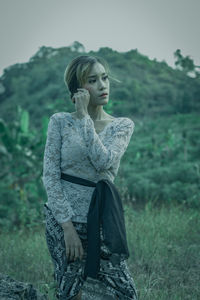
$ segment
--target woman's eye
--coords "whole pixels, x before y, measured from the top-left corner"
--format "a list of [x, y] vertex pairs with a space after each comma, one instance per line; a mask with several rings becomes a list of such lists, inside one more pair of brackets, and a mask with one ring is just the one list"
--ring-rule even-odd
[[[104, 80], [108, 79], [108, 75], [107, 75], [103, 77], [103, 81]], [[94, 80], [90, 80], [89, 83], [93, 83], [97, 80], [95, 78]]]

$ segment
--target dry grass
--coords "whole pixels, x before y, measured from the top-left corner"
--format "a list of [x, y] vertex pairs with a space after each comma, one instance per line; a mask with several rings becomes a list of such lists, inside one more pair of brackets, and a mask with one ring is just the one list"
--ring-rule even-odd
[[[140, 300], [184, 300], [188, 299], [196, 300], [200, 298], [199, 275], [200, 263], [199, 258], [200, 254], [200, 242], [199, 237], [200, 223], [199, 212], [191, 209], [187, 210], [180, 207], [176, 207], [156, 209], [148, 205], [145, 209], [135, 211], [126, 206], [125, 211], [128, 240], [130, 252], [130, 257], [128, 261], [129, 266], [137, 287]], [[53, 294], [54, 288], [52, 263], [46, 245], [44, 233], [44, 227], [39, 230], [19, 231], [14, 232], [1, 233], [0, 254], [0, 258], [1, 272], [19, 280], [33, 283], [38, 289], [44, 293], [48, 293], [49, 299], [54, 299]]]

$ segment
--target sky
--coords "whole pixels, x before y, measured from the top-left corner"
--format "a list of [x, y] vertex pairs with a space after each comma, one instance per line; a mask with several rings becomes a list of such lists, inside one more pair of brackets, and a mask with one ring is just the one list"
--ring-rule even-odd
[[142, 54], [147, 56], [151, 59], [155, 58], [159, 61], [165, 60], [170, 66], [174, 67], [174, 52], [180, 48], [183, 56], [189, 55], [194, 61], [196, 65], [200, 65], [200, 20], [199, 16], [200, 8], [200, 0], [70, 0], [0, 0], [0, 76], [2, 75], [3, 69], [13, 64], [26, 62], [38, 51], [41, 46], [49, 46], [55, 48], [69, 46], [75, 41], [82, 43], [87, 51], [93, 50], [97, 52], [100, 47], [109, 47], [120, 52], [126, 52], [132, 49], [136, 49]]

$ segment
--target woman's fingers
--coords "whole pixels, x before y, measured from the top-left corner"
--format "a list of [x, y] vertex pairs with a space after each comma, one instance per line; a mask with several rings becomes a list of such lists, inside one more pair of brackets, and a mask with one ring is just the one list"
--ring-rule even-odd
[[79, 259], [81, 260], [83, 256], [83, 250], [81, 246], [78, 247], [78, 246], [74, 247], [71, 247], [70, 249], [70, 253], [68, 258], [70, 261], [74, 261], [78, 259]]
[[66, 253], [67, 259], [69, 257], [70, 251], [69, 247], [66, 247]]
[[74, 251], [75, 255], [74, 254], [74, 259], [75, 261], [78, 257], [79, 259], [79, 247], [77, 246], [76, 245], [74, 249], [75, 253]]
[[73, 259], [77, 260], [75, 259], [80, 259], [81, 260], [83, 256], [83, 251], [84, 253], [83, 249], [81, 240], [80, 240], [78, 245], [76, 246], [75, 251], [75, 258]]
[[72, 97], [73, 102], [74, 101], [77, 99], [78, 101], [79, 99], [83, 100], [83, 99], [87, 100], [88, 104], [90, 102], [88, 102], [90, 98], [90, 94], [88, 90], [86, 89], [76, 89], [79, 91], [73, 94], [75, 95]]
[[71, 261], [73, 258], [74, 254], [73, 247], [69, 245], [70, 246], [66, 247], [66, 255], [68, 260]]
[[80, 259], [84, 258], [83, 257], [84, 251], [82, 245], [81, 245], [79, 249], [80, 250], [79, 254], [80, 252]]
[[82, 259], [83, 251], [81, 246], [71, 246], [71, 247], [66, 249], [66, 254], [67, 258], [71, 261], [74, 261], [78, 259], [78, 258]]
[[70, 261], [73, 261], [74, 259], [75, 250], [74, 247], [70, 247]]
[[69, 232], [65, 231], [65, 237], [64, 235], [66, 250], [66, 255], [68, 260], [70, 261], [74, 261], [78, 259], [82, 259], [84, 252], [81, 240], [78, 235], [76, 231], [72, 231], [69, 235]]

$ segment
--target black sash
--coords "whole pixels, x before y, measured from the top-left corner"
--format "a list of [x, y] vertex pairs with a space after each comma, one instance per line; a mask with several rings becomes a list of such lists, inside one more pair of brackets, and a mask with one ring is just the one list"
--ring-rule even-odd
[[113, 257], [117, 258], [117, 262], [119, 262], [121, 253], [126, 260], [129, 256], [129, 252], [127, 242], [125, 224], [123, 208], [121, 199], [117, 190], [114, 184], [110, 180], [106, 179], [101, 180], [96, 183], [85, 179], [67, 174], [61, 173], [61, 179], [72, 182], [73, 183], [91, 187], [95, 187], [91, 200], [87, 217], [87, 230], [88, 248], [86, 262], [84, 272], [84, 280], [88, 276], [96, 279], [100, 268], [100, 227], [101, 223], [104, 237], [104, 241], [109, 250], [112, 252]]

